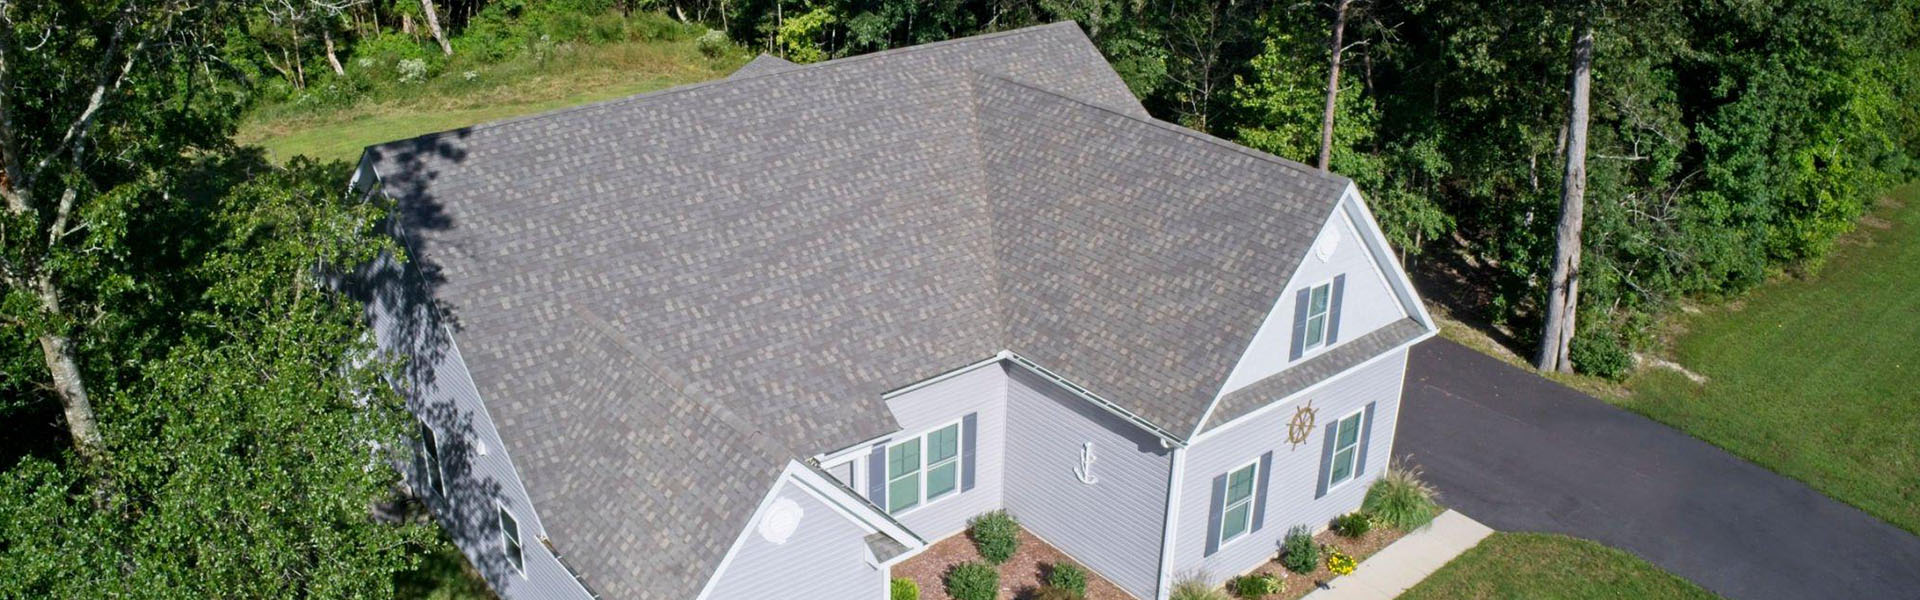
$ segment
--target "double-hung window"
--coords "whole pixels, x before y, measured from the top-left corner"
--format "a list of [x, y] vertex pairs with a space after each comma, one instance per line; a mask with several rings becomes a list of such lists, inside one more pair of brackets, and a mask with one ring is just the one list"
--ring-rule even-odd
[[1304, 336], [1303, 349], [1314, 349], [1326, 343], [1333, 283], [1330, 281], [1313, 287], [1308, 294], [1308, 303]]
[[507, 560], [521, 576], [525, 577], [524, 560], [520, 533], [517, 521], [509, 511], [503, 506], [497, 506], [499, 525], [502, 533], [503, 551]]
[[1227, 477], [1220, 529], [1220, 544], [1222, 545], [1248, 532], [1251, 527], [1254, 499], [1255, 483], [1257, 479], [1259, 463], [1257, 461], [1233, 471]]
[[1356, 412], [1339, 420], [1334, 430], [1335, 439], [1334, 448], [1329, 469], [1329, 480], [1327, 485], [1329, 489], [1352, 478], [1356, 470], [1364, 412]]
[[427, 482], [428, 488], [437, 496], [444, 495], [444, 473], [441, 463], [436, 434], [432, 428], [423, 421], [418, 421], [419, 433], [422, 442], [424, 458], [423, 475]]
[[896, 514], [953, 494], [957, 491], [959, 482], [960, 424], [955, 423], [892, 445], [887, 449], [887, 502], [889, 512]]

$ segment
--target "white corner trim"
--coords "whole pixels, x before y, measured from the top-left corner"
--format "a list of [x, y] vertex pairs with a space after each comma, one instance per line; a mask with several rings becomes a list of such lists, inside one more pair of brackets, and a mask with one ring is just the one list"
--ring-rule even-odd
[[1156, 600], [1164, 600], [1170, 596], [1174, 576], [1173, 567], [1177, 542], [1177, 528], [1180, 511], [1181, 491], [1184, 481], [1187, 448], [1177, 447], [1172, 450], [1170, 459], [1171, 465], [1168, 481], [1168, 490], [1165, 510], [1163, 514], [1163, 526], [1161, 555], [1158, 570]]

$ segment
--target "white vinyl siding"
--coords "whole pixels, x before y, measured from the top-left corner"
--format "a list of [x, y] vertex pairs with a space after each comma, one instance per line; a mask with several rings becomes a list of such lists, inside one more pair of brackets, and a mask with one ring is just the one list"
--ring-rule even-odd
[[1364, 412], [1356, 412], [1339, 420], [1336, 430], [1336, 440], [1329, 470], [1328, 489], [1332, 488], [1351, 479], [1355, 469]]
[[1251, 527], [1255, 485], [1258, 475], [1258, 461], [1229, 473], [1221, 518], [1220, 545], [1224, 545], [1249, 531]]
[[957, 492], [959, 481], [959, 457], [962, 450], [960, 440], [960, 423], [956, 422], [888, 447], [887, 454], [888, 482], [887, 486], [888, 512], [898, 514]]

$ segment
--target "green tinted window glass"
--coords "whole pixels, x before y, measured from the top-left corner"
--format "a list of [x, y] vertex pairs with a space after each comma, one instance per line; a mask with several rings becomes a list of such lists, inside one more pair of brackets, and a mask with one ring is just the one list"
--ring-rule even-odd
[[926, 495], [928, 500], [935, 499], [953, 491], [956, 487], [958, 468], [957, 462], [949, 462], [929, 469], [927, 474]]

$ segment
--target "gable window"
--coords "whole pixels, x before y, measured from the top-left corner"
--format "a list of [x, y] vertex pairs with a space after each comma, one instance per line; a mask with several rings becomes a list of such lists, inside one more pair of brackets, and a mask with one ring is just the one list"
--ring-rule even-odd
[[525, 576], [523, 552], [520, 533], [516, 518], [503, 506], [497, 506], [499, 523], [502, 535], [503, 551], [508, 561], [523, 578]]
[[418, 421], [419, 433], [423, 448], [424, 463], [423, 476], [427, 482], [427, 487], [437, 496], [444, 495], [444, 471], [441, 465], [436, 432], [424, 421]]
[[1335, 439], [1329, 472], [1328, 489], [1336, 486], [1352, 478], [1356, 470], [1364, 412], [1356, 412], [1339, 420], [1334, 430]]
[[1308, 294], [1308, 304], [1306, 313], [1305, 336], [1303, 343], [1303, 349], [1314, 349], [1327, 343], [1327, 332], [1331, 303], [1333, 283], [1330, 281], [1313, 287]]
[[887, 502], [889, 512], [896, 514], [956, 493], [959, 482], [959, 458], [961, 454], [960, 423], [954, 423], [890, 446], [887, 450]]
[[1233, 471], [1228, 475], [1220, 522], [1220, 546], [1250, 531], [1253, 513], [1255, 483], [1259, 464], [1257, 461]]

